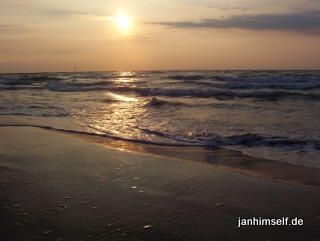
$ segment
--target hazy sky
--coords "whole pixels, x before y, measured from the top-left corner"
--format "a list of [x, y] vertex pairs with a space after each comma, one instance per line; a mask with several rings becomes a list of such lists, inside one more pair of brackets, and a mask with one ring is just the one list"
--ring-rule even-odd
[[[147, 70], [170, 69], [320, 69], [320, 0], [169, 0], [57, 0], [0, 0], [0, 72], [72, 71], [75, 65], [79, 71], [108, 70]], [[124, 28], [117, 20], [120, 15], [124, 20]]]

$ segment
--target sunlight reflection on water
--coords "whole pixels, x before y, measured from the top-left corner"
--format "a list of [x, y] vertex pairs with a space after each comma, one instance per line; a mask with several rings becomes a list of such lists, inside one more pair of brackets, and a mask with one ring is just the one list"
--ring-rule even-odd
[[117, 100], [126, 101], [138, 101], [138, 99], [133, 97], [128, 97], [123, 95], [119, 95], [109, 92], [105, 95], [108, 95]]

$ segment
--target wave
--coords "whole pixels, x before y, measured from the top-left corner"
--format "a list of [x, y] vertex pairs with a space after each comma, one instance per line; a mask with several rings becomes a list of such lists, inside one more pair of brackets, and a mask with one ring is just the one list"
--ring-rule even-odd
[[207, 78], [207, 76], [203, 75], [173, 75], [169, 76], [163, 77], [163, 79], [181, 80], [198, 80]]
[[[237, 98], [251, 98], [269, 101], [275, 101], [288, 98], [311, 100], [320, 100], [320, 95], [315, 93], [310, 93], [281, 90], [269, 91], [265, 90], [249, 92], [240, 92], [231, 90], [219, 89], [197, 88], [199, 89], [191, 88], [178, 89], [158, 88], [137, 87], [123, 86], [116, 86], [112, 83], [110, 84], [106, 82], [84, 83], [72, 83], [49, 81], [43, 87], [39, 86], [0, 86], [0, 90], [38, 90], [44, 88], [56, 92], [77, 92], [100, 91], [107, 91], [125, 93], [134, 93], [139, 96], [146, 96], [144, 97], [153, 96], [180, 97], [212, 98], [215, 98], [219, 100], [225, 100]], [[316, 88], [316, 85], [311, 88]]]
[[207, 77], [206, 79], [214, 80], [222, 82], [232, 82], [237, 83], [235, 82], [247, 83], [251, 82], [252, 83], [302, 83], [319, 82], [320, 76], [318, 73], [310, 74], [298, 74], [298, 73], [287, 75], [282, 73], [278, 73], [273, 76], [269, 73], [259, 73], [259, 75], [258, 76], [250, 74], [241, 74], [237, 76], [232, 76], [212, 75]]
[[287, 147], [304, 149], [306, 148], [320, 151], [320, 140], [314, 139], [296, 139], [278, 136], [266, 136], [249, 133], [224, 137], [214, 134], [208, 134], [204, 136], [200, 136], [193, 139], [174, 137], [168, 134], [143, 128], [138, 128], [147, 134], [159, 136], [176, 141], [178, 142], [168, 142], [154, 141], [142, 139], [127, 138], [113, 135], [109, 133], [105, 133], [101, 134], [94, 132], [79, 131], [67, 129], [57, 128], [49, 126], [28, 124], [0, 124], [0, 126], [8, 127], [12, 126], [21, 127], [34, 127], [57, 131], [78, 134], [111, 138], [117, 140], [127, 141], [136, 143], [157, 145], [166, 146], [187, 146], [211, 148], [227, 148], [233, 146], [260, 147], [262, 146], [267, 147]]
[[77, 82], [79, 83], [75, 82], [69, 83], [68, 85], [72, 87], [88, 87], [103, 86], [107, 86], [114, 85], [114, 83], [110, 81], [99, 81], [97, 82]]
[[35, 83], [43, 83], [49, 81], [61, 81], [64, 79], [62, 78], [50, 76], [42, 75], [40, 76], [18, 76], [10, 78], [7, 78], [0, 82], [2, 83], [0, 84], [12, 86], [17, 85], [31, 85]]
[[1, 86], [0, 84], [0, 90], [11, 90], [9, 91], [13, 90], [11, 91], [16, 90], [43, 90], [43, 87], [39, 86]]
[[297, 83], [293, 82], [285, 83], [267, 83], [269, 82], [263, 83], [242, 82], [228, 83], [217, 83], [206, 81], [207, 82], [202, 81], [198, 82], [188, 81], [184, 81], [186, 82], [194, 85], [207, 86], [215, 88], [224, 89], [232, 89], [236, 90], [241, 89], [267, 89], [288, 90], [307, 90], [320, 89], [320, 84], [319, 82], [311, 83]]
[[312, 139], [294, 139], [285, 137], [277, 136], [265, 136], [249, 133], [239, 135], [234, 135], [227, 137], [221, 137], [216, 135], [212, 138], [210, 138], [205, 141], [207, 146], [229, 146], [238, 145], [251, 147], [262, 146], [274, 147], [295, 146], [307, 146], [312, 149], [316, 150], [320, 150], [320, 140]]
[[78, 84], [73, 83], [59, 82], [61, 83], [55, 82], [47, 82], [43, 87], [51, 91], [58, 92], [75, 92], [92, 91], [96, 91], [107, 90], [108, 88], [103, 86], [107, 85], [109, 85], [104, 83], [106, 82], [96, 82], [96, 84], [86, 83], [76, 83]]
[[[137, 77], [135, 76], [127, 76], [123, 77], [119, 76], [82, 76], [84, 75], [76, 76], [78, 75], [70, 76], [73, 78], [60, 78], [60, 77], [41, 75], [43, 76], [25, 76], [16, 76], [9, 78], [0, 78], [0, 84], [8, 86], [23, 86], [37, 84], [41, 84], [48, 85], [52, 85], [55, 83], [56, 86], [61, 85], [75, 87], [82, 87], [101, 86], [105, 86], [115, 84], [109, 79], [118, 79], [116, 78], [129, 79]], [[130, 81], [130, 83], [145, 83], [145, 81]], [[96, 79], [100, 81], [91, 82], [91, 79]]]
[[320, 149], [320, 140], [314, 139], [302, 139], [304, 138], [296, 139], [279, 136], [266, 136], [255, 134], [249, 133], [238, 135], [234, 135], [223, 137], [216, 134], [209, 133], [202, 133], [198, 135], [191, 136], [179, 136], [181, 137], [174, 136], [161, 132], [144, 128], [138, 128], [146, 133], [179, 141], [184, 143], [187, 142], [190, 144], [196, 144], [205, 147], [215, 148], [220, 147], [237, 146], [256, 147], [260, 146], [271, 147], [307, 147], [319, 151]]
[[61, 113], [63, 112], [57, 113], [35, 113], [27, 112], [29, 113], [15, 112], [2, 112], [1, 114], [0, 112], [0, 116], [18, 116], [35, 117], [67, 117], [71, 115], [68, 113]]
[[187, 97], [210, 98], [224, 99], [243, 98], [252, 98], [270, 100], [277, 100], [285, 98], [293, 98], [315, 100], [320, 100], [320, 95], [312, 93], [307, 93], [284, 91], [268, 91], [246, 92], [238, 92], [226, 90], [204, 89], [170, 89], [135, 87], [129, 87], [125, 86], [121, 87], [96, 86], [85, 88], [77, 86], [71, 86], [67, 84], [53, 82], [49, 82], [45, 87], [52, 91], [67, 92], [94, 91], [101, 91], [128, 92], [133, 92], [141, 96], [156, 96], [179, 97]]
[[[60, 92], [79, 92], [84, 91], [82, 92], [93, 91], [103, 91], [107, 90], [112, 91], [134, 91], [135, 89], [139, 91], [139, 88], [124, 86], [117, 86], [118, 84], [114, 82], [108, 81], [86, 82], [75, 82], [75, 81], [70, 83], [66, 82], [57, 82], [53, 81], [55, 82], [47, 82], [43, 87], [51, 91]], [[145, 81], [139, 81], [135, 82], [130, 82], [130, 84], [139, 83], [145, 83]]]
[[196, 73], [196, 72], [188, 74], [181, 74], [167, 75], [162, 77], [161, 79], [168, 79], [184, 81], [188, 82], [196, 82], [199, 80], [207, 80], [223, 82], [246, 83], [250, 82], [253, 83], [302, 83], [319, 82], [320, 76], [319, 71], [310, 71], [310, 73], [296, 71], [292, 71], [287, 73], [282, 71], [214, 71], [217, 72], [213, 74], [212, 71], [203, 71]]
[[142, 96], [157, 96], [180, 97], [187, 97], [210, 98], [222, 99], [245, 98], [251, 98], [262, 99], [271, 101], [286, 98], [310, 99], [315, 100], [320, 100], [320, 95], [312, 93], [308, 93], [308, 94], [296, 92], [282, 91], [271, 91], [273, 92], [268, 91], [250, 92], [238, 92], [225, 90], [203, 89], [163, 89], [155, 88], [151, 89], [147, 88], [121, 88], [119, 89], [115, 89], [112, 91], [126, 91], [124, 92], [132, 91]]
[[49, 126], [38, 125], [28, 124], [0, 124], [0, 127], [33, 127], [62, 132], [75, 134], [86, 135], [102, 137], [105, 137], [117, 140], [127, 141], [136, 143], [147, 144], [157, 145], [166, 146], [203, 146], [199, 144], [179, 143], [168, 143], [138, 139], [134, 139], [122, 137], [117, 136], [109, 134], [100, 134], [91, 132], [79, 131], [67, 129], [57, 128]]

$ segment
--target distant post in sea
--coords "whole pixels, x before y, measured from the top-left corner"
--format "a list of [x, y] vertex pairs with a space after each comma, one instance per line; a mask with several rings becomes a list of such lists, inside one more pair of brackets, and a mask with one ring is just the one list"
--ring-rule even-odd
[[78, 67], [74, 66], [74, 72], [77, 72], [77, 68]]

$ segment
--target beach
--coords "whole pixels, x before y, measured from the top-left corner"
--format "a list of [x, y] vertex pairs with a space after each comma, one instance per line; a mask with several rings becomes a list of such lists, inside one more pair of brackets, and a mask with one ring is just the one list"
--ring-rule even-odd
[[[163, 148], [158, 154], [142, 151], [138, 144], [131, 143], [131, 149], [121, 145], [108, 145], [103, 141], [93, 141], [91, 137], [84, 138], [77, 135], [32, 127], [0, 127], [1, 136], [0, 143], [0, 205], [1, 210], [0, 225], [0, 235], [2, 241], [28, 240], [189, 240], [319, 240], [320, 234], [320, 193], [318, 184], [309, 185], [296, 183], [287, 183], [253, 175], [249, 175], [201, 161], [193, 161], [188, 158], [169, 158]], [[254, 217], [275, 218], [288, 217], [292, 218], [301, 217], [305, 223], [301, 226], [249, 226], [237, 227], [239, 217], [246, 218]], [[211, 161], [214, 163], [214, 154]]]
[[228, 1], [200, 1], [190, 0], [168, 1], [87, 1], [74, 1], [0, 0], [0, 241], [320, 241], [320, 56], [319, 52], [320, 14], [319, 1], [311, 0], [287, 1], [254, 1], [250, 0]]

